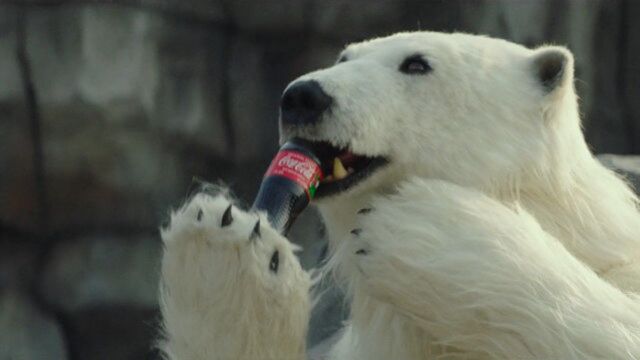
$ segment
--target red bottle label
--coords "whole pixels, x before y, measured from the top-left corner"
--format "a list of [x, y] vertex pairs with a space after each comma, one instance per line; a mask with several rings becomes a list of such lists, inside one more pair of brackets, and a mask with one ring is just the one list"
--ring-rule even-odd
[[265, 174], [265, 177], [272, 176], [281, 176], [292, 180], [296, 183], [304, 188], [309, 199], [313, 198], [316, 190], [323, 176], [320, 166], [313, 159], [295, 151], [287, 150], [282, 150], [275, 156]]

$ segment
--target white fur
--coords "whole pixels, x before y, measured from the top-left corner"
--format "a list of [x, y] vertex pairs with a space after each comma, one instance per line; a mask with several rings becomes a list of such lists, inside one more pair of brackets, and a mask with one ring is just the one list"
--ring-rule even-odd
[[[357, 221], [363, 232], [341, 242], [334, 259], [352, 297], [352, 320], [350, 332], [340, 345], [349, 348], [338, 358], [359, 359], [422, 359], [437, 355], [449, 358], [556, 359], [626, 359], [640, 357], [640, 303], [605, 281], [573, 256], [554, 238], [543, 230], [534, 218], [522, 208], [511, 209], [480, 192], [441, 181], [417, 179], [402, 185], [396, 195], [378, 198], [372, 202], [374, 210]], [[356, 255], [359, 249], [365, 250], [367, 255]]]
[[[343, 53], [349, 60], [299, 78], [316, 80], [335, 100], [332, 109], [316, 126], [281, 128], [282, 142], [294, 136], [329, 141], [361, 154], [386, 156], [391, 164], [347, 192], [318, 202], [329, 233], [332, 257], [329, 263], [349, 291], [352, 316], [332, 354], [332, 359], [522, 358], [527, 359], [640, 359], [640, 217], [637, 198], [624, 182], [594, 159], [583, 138], [573, 80], [573, 56], [563, 47], [547, 46], [532, 50], [501, 40], [464, 34], [421, 32], [400, 34], [348, 46]], [[175, 359], [244, 359], [300, 357], [308, 308], [308, 277], [302, 272], [285, 240], [265, 225], [266, 242], [286, 248], [291, 270], [273, 278], [261, 262], [270, 255], [267, 250], [234, 264], [231, 254], [246, 254], [251, 247], [231, 253], [219, 244], [244, 244], [252, 224], [248, 220], [229, 229], [219, 227], [220, 204], [205, 223], [195, 222], [192, 208], [205, 204], [198, 197], [176, 214], [163, 236], [165, 243], [163, 309], [169, 354]], [[551, 56], [562, 61], [563, 71], [553, 87], [544, 87], [537, 75], [540, 63]], [[423, 75], [406, 75], [397, 70], [404, 57], [420, 53], [428, 60], [434, 71]], [[240, 277], [231, 269], [254, 269], [257, 275]], [[373, 212], [357, 216], [359, 208], [373, 206]], [[353, 228], [363, 228], [359, 237], [349, 233]], [[219, 196], [210, 203], [226, 203], [226, 197]], [[240, 322], [228, 314], [245, 314]], [[268, 342], [257, 341], [272, 335], [276, 337]], [[296, 296], [283, 296], [285, 288]]]
[[[224, 194], [213, 196], [201, 194], [196, 196], [178, 211], [172, 214], [170, 227], [162, 232], [165, 248], [162, 269], [161, 309], [163, 314], [165, 335], [161, 348], [170, 359], [191, 360], [209, 359], [216, 360], [241, 359], [297, 360], [304, 357], [305, 339], [309, 316], [309, 277], [301, 268], [294, 254], [294, 246], [268, 226], [260, 226], [260, 237], [250, 240], [250, 236], [259, 216], [242, 211], [236, 207], [232, 208], [233, 223], [221, 228], [222, 215], [230, 202]], [[269, 271], [269, 262], [275, 249], [279, 251], [280, 264], [277, 274]], [[261, 214], [261, 224], [267, 224], [266, 219]]]

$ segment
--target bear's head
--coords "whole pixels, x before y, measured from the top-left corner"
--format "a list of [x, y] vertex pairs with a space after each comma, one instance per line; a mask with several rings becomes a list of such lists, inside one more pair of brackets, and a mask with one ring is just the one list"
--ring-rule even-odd
[[330, 198], [390, 186], [410, 176], [436, 178], [493, 191], [502, 191], [537, 174], [549, 177], [547, 172], [556, 171], [569, 155], [564, 149], [576, 149], [572, 142], [583, 142], [580, 128], [573, 82], [573, 56], [565, 48], [552, 46], [530, 49], [504, 40], [458, 33], [415, 32], [398, 34], [347, 46], [333, 66], [306, 74], [291, 83], [282, 95], [280, 126], [282, 142], [296, 136], [313, 141], [325, 164], [325, 172], [330, 176], [319, 186], [318, 197]]

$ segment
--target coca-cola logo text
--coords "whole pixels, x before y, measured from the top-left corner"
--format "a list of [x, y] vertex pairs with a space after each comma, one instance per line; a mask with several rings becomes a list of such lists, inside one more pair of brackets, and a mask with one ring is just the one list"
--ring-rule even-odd
[[278, 161], [278, 166], [283, 166], [288, 168], [302, 175], [309, 180], [311, 179], [315, 172], [315, 164], [305, 159], [298, 159], [291, 154], [287, 154]]

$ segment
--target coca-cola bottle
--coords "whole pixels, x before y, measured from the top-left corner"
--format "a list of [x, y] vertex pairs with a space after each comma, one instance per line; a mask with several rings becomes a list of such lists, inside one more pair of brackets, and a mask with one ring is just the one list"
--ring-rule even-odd
[[265, 211], [272, 226], [283, 235], [287, 233], [294, 220], [307, 206], [314, 195], [323, 177], [320, 159], [312, 151], [308, 141], [298, 138], [294, 138], [283, 145], [272, 161], [265, 174], [252, 208]]

